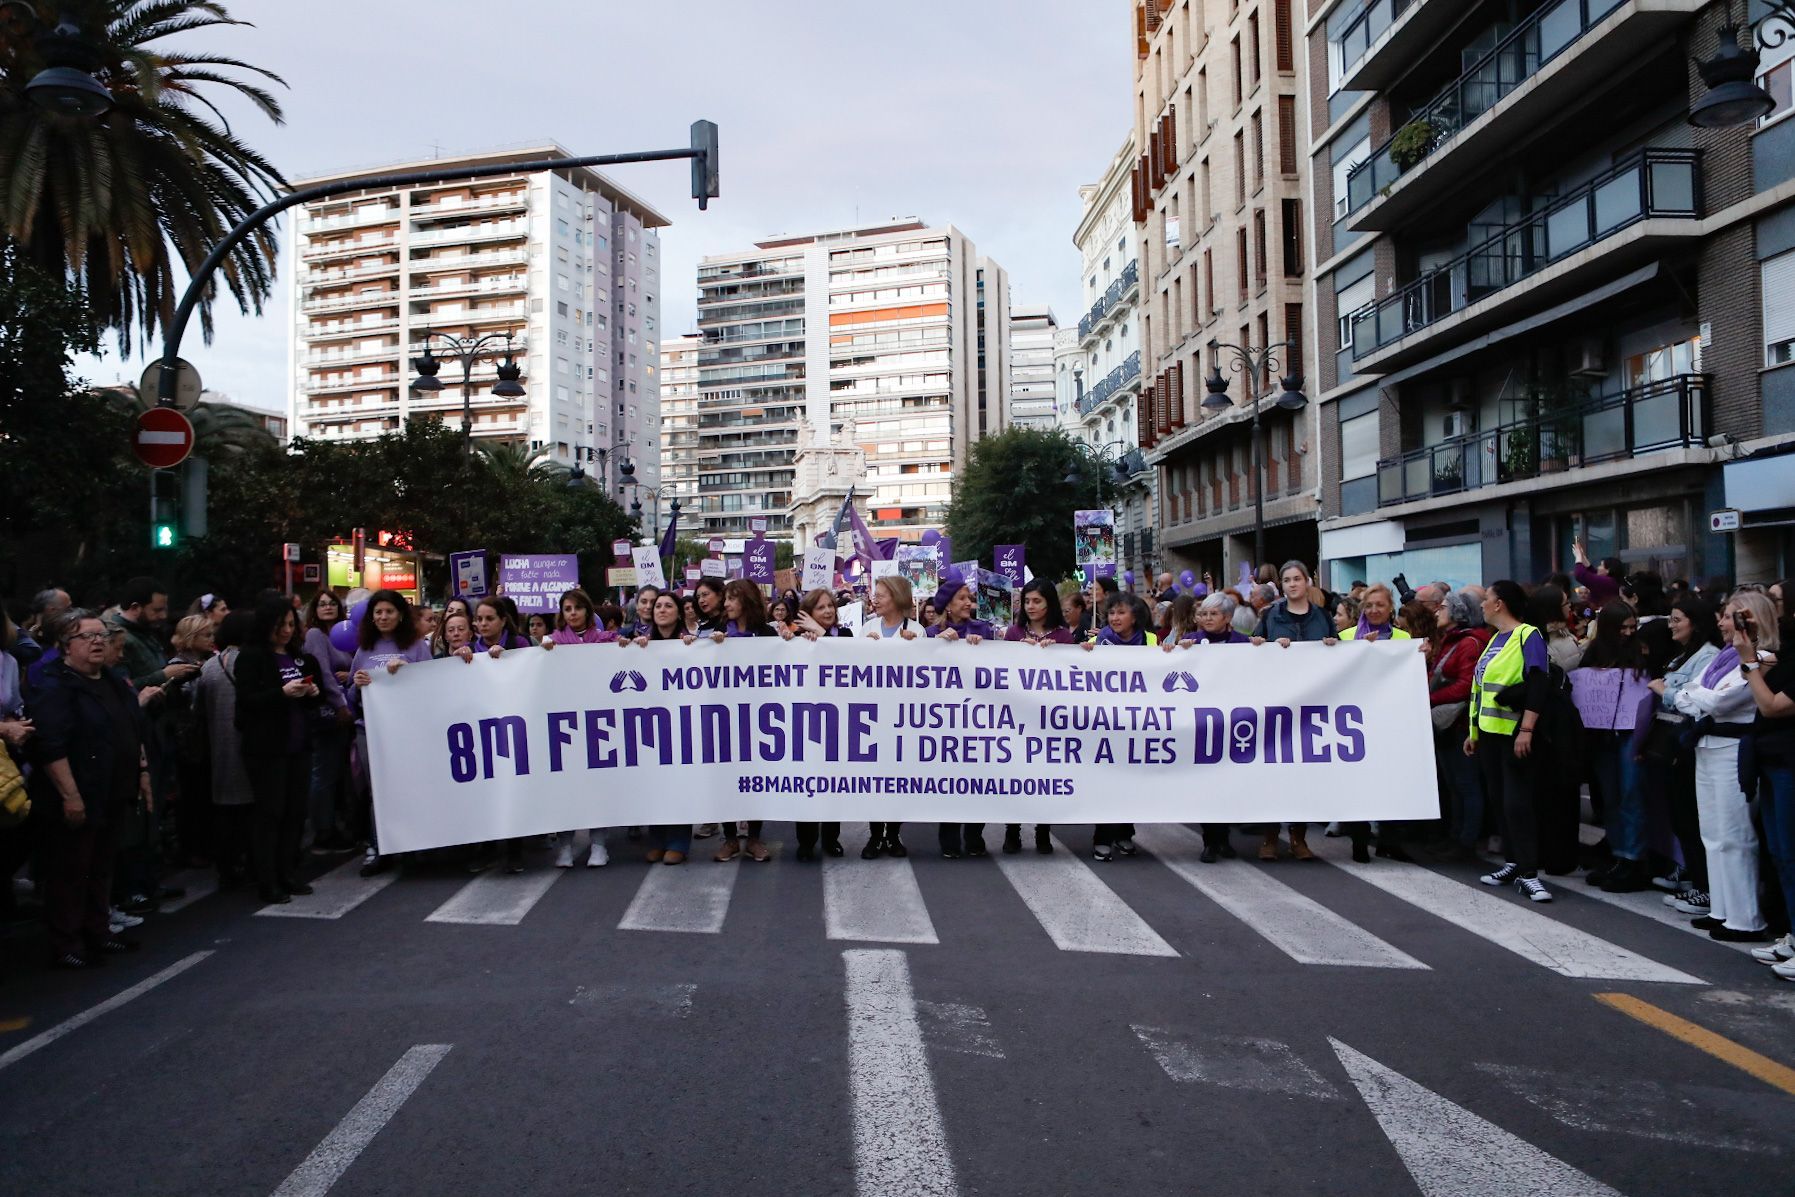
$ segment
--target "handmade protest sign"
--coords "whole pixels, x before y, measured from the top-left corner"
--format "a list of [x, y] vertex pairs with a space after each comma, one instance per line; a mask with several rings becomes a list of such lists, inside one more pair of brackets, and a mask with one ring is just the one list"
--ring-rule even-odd
[[379, 842], [386, 853], [539, 834], [569, 827], [717, 821], [732, 818], [1092, 823], [1119, 821], [1283, 822], [1437, 817], [1425, 663], [1407, 644], [1207, 646], [1170, 652], [1106, 647], [1095, 651], [995, 642], [740, 638], [717, 644], [705, 639], [635, 646], [579, 645], [409, 665], [364, 689]]
[[577, 555], [507, 555], [502, 558], [499, 574], [500, 592], [513, 600], [523, 614], [558, 612], [561, 593], [579, 586]]

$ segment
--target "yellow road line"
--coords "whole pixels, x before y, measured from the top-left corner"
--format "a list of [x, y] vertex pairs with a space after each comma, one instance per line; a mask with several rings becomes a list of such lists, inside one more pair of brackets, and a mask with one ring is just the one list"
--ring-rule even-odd
[[1721, 1060], [1784, 1092], [1795, 1095], [1795, 1070], [1714, 1032], [1631, 995], [1619, 993], [1594, 994], [1596, 1000]]
[[29, 1026], [31, 1020], [27, 1017], [10, 1019], [0, 1019], [0, 1033], [22, 1030]]

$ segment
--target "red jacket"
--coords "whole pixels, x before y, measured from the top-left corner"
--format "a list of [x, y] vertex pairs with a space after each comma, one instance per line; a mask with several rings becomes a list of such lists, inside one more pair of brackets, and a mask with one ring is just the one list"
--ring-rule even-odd
[[1430, 673], [1430, 703], [1434, 706], [1469, 701], [1477, 662], [1493, 634], [1490, 628], [1468, 628], [1456, 627], [1446, 633], [1437, 651]]

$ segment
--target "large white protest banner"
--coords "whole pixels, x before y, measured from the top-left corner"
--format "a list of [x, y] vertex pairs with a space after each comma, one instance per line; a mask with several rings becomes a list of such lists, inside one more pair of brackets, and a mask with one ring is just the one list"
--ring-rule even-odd
[[569, 646], [415, 664], [375, 677], [365, 693], [379, 843], [394, 852], [595, 826], [766, 819], [1033, 822], [1251, 822], [1434, 818], [1438, 813], [1423, 656], [1406, 643], [1203, 646], [1172, 651], [912, 640], [734, 638], [722, 643]]

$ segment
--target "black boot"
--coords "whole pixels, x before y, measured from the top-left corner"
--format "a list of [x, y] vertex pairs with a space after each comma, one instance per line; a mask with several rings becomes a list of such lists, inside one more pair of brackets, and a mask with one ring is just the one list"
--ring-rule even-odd
[[1054, 849], [1051, 837], [1051, 825], [1038, 824], [1035, 833], [1035, 846], [1038, 854], [1051, 854]]
[[1017, 854], [1021, 851], [1020, 830], [1019, 824], [1008, 824], [1006, 828], [1002, 846], [1003, 854]]

